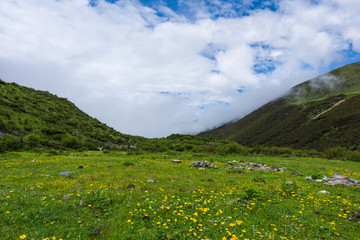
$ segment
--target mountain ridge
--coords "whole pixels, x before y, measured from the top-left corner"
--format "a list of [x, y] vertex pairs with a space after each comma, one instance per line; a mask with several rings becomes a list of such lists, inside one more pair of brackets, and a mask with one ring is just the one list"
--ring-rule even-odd
[[[197, 136], [202, 136], [220, 138], [235, 141], [243, 145], [249, 146], [260, 145], [312, 149], [323, 150], [330, 147], [339, 146], [349, 147], [353, 149], [360, 149], [358, 142], [359, 138], [355, 135], [360, 135], [360, 125], [356, 119], [360, 119], [360, 70], [360, 62], [349, 64], [313, 79], [301, 83], [293, 87], [288, 94], [264, 105], [239, 120], [199, 134]], [[340, 105], [333, 107], [338, 101], [343, 101]]]
[[42, 91], [12, 83], [8, 83], [0, 79], [0, 139], [5, 149], [20, 149], [27, 146], [29, 148], [37, 147], [64, 148], [68, 148], [96, 150], [100, 147], [115, 145], [128, 145], [130, 141], [142, 138], [121, 133], [83, 112], [71, 102], [64, 98], [59, 97], [46, 91]]

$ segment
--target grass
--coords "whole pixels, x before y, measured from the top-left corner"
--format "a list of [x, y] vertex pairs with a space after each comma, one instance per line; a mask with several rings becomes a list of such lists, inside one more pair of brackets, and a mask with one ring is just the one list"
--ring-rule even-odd
[[[338, 172], [355, 179], [360, 180], [360, 163], [308, 158], [284, 158], [278, 157], [200, 154], [187, 152], [128, 155], [124, 152], [113, 152], [106, 154], [100, 152], [68, 153], [64, 155], [51, 156], [47, 154], [20, 152], [0, 155], [0, 225], [1, 239], [206, 239], [357, 239], [360, 231], [359, 218], [357, 222], [347, 220], [360, 210], [359, 187], [330, 186], [320, 183], [304, 180], [308, 176], [316, 174], [330, 176]], [[224, 165], [231, 160], [262, 163], [284, 167], [293, 170], [282, 173], [271, 171], [258, 171], [230, 169]], [[206, 160], [218, 165], [220, 169], [209, 169], [201, 170], [189, 167], [191, 162], [196, 160]], [[58, 175], [63, 171], [73, 171], [69, 176]], [[180, 164], [171, 163], [171, 159], [182, 159]], [[327, 190], [331, 194], [319, 194], [319, 190]], [[70, 196], [66, 201], [62, 199], [64, 195]]]

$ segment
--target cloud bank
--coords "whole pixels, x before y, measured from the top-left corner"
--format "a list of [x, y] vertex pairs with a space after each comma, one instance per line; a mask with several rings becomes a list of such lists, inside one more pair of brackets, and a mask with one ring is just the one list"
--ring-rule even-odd
[[0, 77], [6, 81], [13, 81], [26, 86], [49, 91], [74, 102], [79, 108], [123, 133], [152, 137], [162, 137], [174, 133], [195, 133], [241, 117], [270, 100], [280, 96], [294, 85], [346, 63], [360, 60], [360, 2], [356, 0], [327, 0], [322, 1], [296, 0], [263, 1], [255, 6], [253, 1], [248, 0], [239, 5], [229, 1], [179, 1], [175, 9], [159, 2], [145, 6], [139, 1], [120, 1], [54, 0], [43, 1], [33, 0], [1, 0], [0, 5]]

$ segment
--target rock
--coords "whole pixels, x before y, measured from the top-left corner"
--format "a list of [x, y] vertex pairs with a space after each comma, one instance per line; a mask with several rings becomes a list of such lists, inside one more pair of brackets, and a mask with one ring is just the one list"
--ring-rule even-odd
[[99, 234], [100, 236], [100, 230], [98, 228], [94, 228], [92, 231], [94, 234], [98, 236]]
[[329, 194], [329, 192], [325, 190], [322, 190], [317, 193], [325, 194]]
[[77, 167], [80, 169], [85, 168], [82, 166]]
[[64, 195], [62, 198], [62, 200], [67, 200], [71, 197], [68, 195]]
[[353, 185], [355, 185], [349, 181], [348, 181], [344, 179], [334, 179], [336, 180], [331, 180], [326, 183], [327, 184], [333, 186], [339, 184], [346, 186]]
[[307, 176], [306, 178], [305, 176], [305, 180], [313, 180], [311, 176]]
[[135, 188], [135, 185], [133, 184], [129, 184], [127, 187], [128, 189], [131, 188]]
[[210, 182], [214, 182], [214, 180], [213, 179], [209, 179], [206, 181]]
[[33, 159], [32, 162], [35, 162], [36, 160], [37, 159]]
[[313, 181], [318, 182], [323, 182], [325, 180], [321, 179], [316, 179]]
[[263, 171], [271, 170], [269, 169], [271, 168], [264, 166], [260, 166], [260, 168], [259, 169]]
[[210, 162], [204, 161], [197, 161], [192, 163], [192, 167], [196, 167], [200, 169], [201, 168], [218, 168], [217, 166], [209, 163]]
[[275, 170], [276, 169], [280, 169], [281, 167], [274, 165], [273, 164], [270, 168]]
[[247, 164], [250, 166], [257, 167], [258, 168], [262, 166], [260, 164], [252, 163]]
[[290, 181], [285, 183], [287, 184], [285, 185], [290, 185], [294, 183]]
[[148, 179], [147, 182], [149, 183], [153, 183], [155, 181], [151, 179]]
[[181, 160], [173, 159], [175, 160], [172, 160], [173, 163], [181, 163]]
[[150, 216], [145, 216], [141, 219], [144, 221], [149, 221], [150, 220]]
[[239, 166], [234, 166], [233, 169], [243, 169], [243, 167]]
[[348, 220], [352, 222], [357, 222], [357, 219], [356, 219], [349, 217]]
[[62, 171], [64, 172], [60, 172], [59, 175], [63, 175], [67, 176], [71, 174], [73, 172], [71, 171]]
[[335, 174], [330, 178], [335, 179], [348, 179], [348, 177], [343, 175], [344, 174], [337, 173]]
[[320, 211], [315, 211], [314, 214], [320, 214]]

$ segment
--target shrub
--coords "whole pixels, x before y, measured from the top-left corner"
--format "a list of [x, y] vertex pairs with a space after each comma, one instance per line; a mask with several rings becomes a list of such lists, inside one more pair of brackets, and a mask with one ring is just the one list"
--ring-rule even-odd
[[327, 159], [341, 158], [345, 158], [344, 157], [346, 153], [346, 148], [344, 147], [336, 146], [338, 147], [328, 148], [327, 148], [324, 152]]
[[350, 153], [347, 157], [347, 159], [353, 161], [360, 162], [360, 151], [354, 151]]
[[22, 145], [22, 143], [20, 139], [12, 136], [5, 136], [0, 138], [0, 152], [9, 151], [13, 151], [21, 149]]
[[68, 135], [62, 139], [62, 144], [66, 147], [68, 148], [77, 149], [81, 147], [81, 140], [77, 137], [70, 135]]
[[94, 151], [98, 150], [96, 142], [92, 139], [90, 138], [86, 138], [84, 141], [84, 147], [89, 150], [94, 150]]
[[39, 145], [40, 143], [40, 136], [34, 133], [32, 133], [28, 134], [28, 135], [24, 137], [24, 140], [25, 144], [31, 148], [33, 148]]
[[121, 165], [126, 166], [131, 166], [135, 164], [131, 161], [129, 160], [127, 160]]
[[244, 190], [243, 197], [244, 199], [248, 200], [253, 198], [257, 198], [261, 196], [261, 194], [257, 189], [253, 188], [247, 188]]
[[318, 173], [315, 173], [311, 175], [312, 179], [315, 179], [313, 180], [318, 179], [322, 179], [322, 175]]

